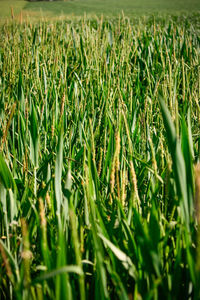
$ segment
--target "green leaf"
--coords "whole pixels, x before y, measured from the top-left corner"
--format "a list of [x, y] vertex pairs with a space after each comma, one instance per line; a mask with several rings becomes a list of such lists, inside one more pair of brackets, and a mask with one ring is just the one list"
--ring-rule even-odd
[[172, 158], [173, 164], [173, 168], [175, 177], [175, 181], [177, 189], [178, 196], [180, 201], [180, 203], [182, 210], [181, 214], [183, 219], [186, 223], [188, 228], [189, 228], [189, 217], [188, 202], [187, 191], [186, 174], [186, 170], [184, 158], [182, 153], [180, 144], [176, 136], [176, 133], [174, 125], [169, 112], [165, 104], [163, 99], [160, 98], [160, 102], [162, 114], [166, 131], [167, 135], [168, 143]]
[[129, 275], [130, 275], [135, 279], [137, 278], [137, 274], [136, 269], [134, 265], [129, 256], [128, 256], [122, 251], [118, 248], [110, 241], [101, 234], [99, 232], [99, 236], [110, 249], [114, 254], [122, 263], [125, 269], [129, 271]]
[[14, 190], [16, 187], [15, 182], [13, 178], [12, 174], [9, 169], [1, 153], [0, 156], [0, 180], [3, 185], [6, 189], [10, 189]]
[[79, 275], [83, 275], [83, 271], [82, 270], [79, 266], [73, 265], [69, 265], [67, 266], [66, 266], [53, 270], [50, 272], [45, 273], [45, 274], [38, 277], [33, 281], [35, 285], [35, 283], [50, 279], [58, 275], [60, 275], [66, 273], [74, 273]]
[[55, 192], [56, 200], [57, 212], [60, 216], [61, 205], [62, 201], [62, 195], [61, 180], [62, 176], [63, 158], [63, 124], [61, 121], [61, 126], [58, 135], [59, 140], [58, 141], [56, 157], [55, 168]]
[[187, 192], [188, 200], [188, 204], [190, 216], [192, 216], [193, 212], [193, 205], [194, 185], [194, 181], [193, 162], [193, 153], [192, 142], [189, 138], [189, 133], [184, 117], [182, 117], [182, 136], [181, 141], [182, 147], [182, 151], [185, 163], [186, 168]]
[[30, 157], [32, 162], [34, 166], [34, 167], [38, 167], [38, 158], [39, 142], [38, 127], [38, 123], [37, 116], [34, 104], [32, 102], [32, 109], [30, 119], [30, 124], [29, 128], [30, 134]]

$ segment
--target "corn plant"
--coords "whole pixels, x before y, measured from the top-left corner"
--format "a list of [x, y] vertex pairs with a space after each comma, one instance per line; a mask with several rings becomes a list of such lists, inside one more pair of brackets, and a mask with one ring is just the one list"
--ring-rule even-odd
[[1, 267], [0, 292], [2, 299], [176, 299], [199, 299], [200, 261], [200, 181], [199, 166], [200, 144], [200, 67], [199, 13], [186, 16], [152, 16], [129, 19], [123, 15], [109, 19], [103, 17], [74, 19], [66, 21], [14, 22], [8, 22], [1, 26], [0, 71], [0, 262]]

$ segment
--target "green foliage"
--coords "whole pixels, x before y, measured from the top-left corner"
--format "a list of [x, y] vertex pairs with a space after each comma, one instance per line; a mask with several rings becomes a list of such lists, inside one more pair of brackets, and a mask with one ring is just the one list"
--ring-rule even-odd
[[199, 299], [199, 254], [199, 216], [194, 204], [195, 192], [198, 203], [198, 185], [195, 190], [194, 165], [199, 162], [200, 146], [200, 104], [200, 68], [199, 14], [187, 16], [147, 17], [129, 19], [123, 15], [109, 20], [103, 18], [31, 23], [8, 23], [1, 26], [0, 79], [0, 262], [1, 267], [0, 292], [2, 299], [194, 299]]
[[199, 0], [167, 0], [116, 0], [66, 0], [51, 0], [53, 1], [45, 0], [26, 0], [0, 0], [1, 6], [0, 17], [0, 21], [12, 17], [20, 20], [22, 19], [39, 20], [43, 18], [67, 17], [71, 19], [77, 16], [80, 20], [80, 16], [84, 16], [86, 14], [95, 18], [96, 15], [100, 17], [103, 14], [112, 18], [114, 16], [116, 17], [123, 12], [127, 17], [137, 17], [138, 15], [157, 14], [175, 14], [181, 15], [182, 13], [187, 14], [192, 12], [196, 13], [200, 8], [200, 4]]

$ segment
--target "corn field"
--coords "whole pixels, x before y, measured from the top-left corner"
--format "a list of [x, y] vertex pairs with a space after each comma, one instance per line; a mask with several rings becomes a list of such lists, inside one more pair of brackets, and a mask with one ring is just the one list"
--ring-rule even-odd
[[165, 299], [200, 299], [200, 75], [200, 14], [165, 17], [153, 16], [128, 19], [123, 15], [112, 19], [100, 18], [85, 18], [63, 21], [24, 22], [20, 24], [14, 21], [1, 25], [0, 42], [0, 299], [82, 299], [132, 299], [136, 300]]

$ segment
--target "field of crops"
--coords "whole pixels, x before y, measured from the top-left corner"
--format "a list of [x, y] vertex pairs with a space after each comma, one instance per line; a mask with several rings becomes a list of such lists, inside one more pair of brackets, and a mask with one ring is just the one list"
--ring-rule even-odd
[[123, 15], [109, 20], [101, 18], [91, 19], [83, 18], [79, 21], [62, 21], [31, 23], [7, 23], [1, 27], [0, 38], [0, 299], [132, 299], [136, 300], [147, 299], [200, 299], [200, 167], [199, 162], [200, 152], [200, 13], [195, 15], [163, 18], [145, 17], [129, 19]]
[[15, 17], [21, 17], [31, 19], [37, 19], [53, 17], [68, 16], [84, 16], [84, 14], [92, 16], [96, 15], [101, 16], [101, 14], [112, 17], [117, 16], [123, 11], [125, 15], [130, 17], [134, 16], [160, 13], [164, 14], [169, 13], [178, 14], [196, 12], [200, 10], [200, 0], [80, 0], [50, 1], [31, 1], [31, 2], [23, 0], [0, 0], [0, 21], [8, 18], [11, 14], [11, 7], [13, 10]]

